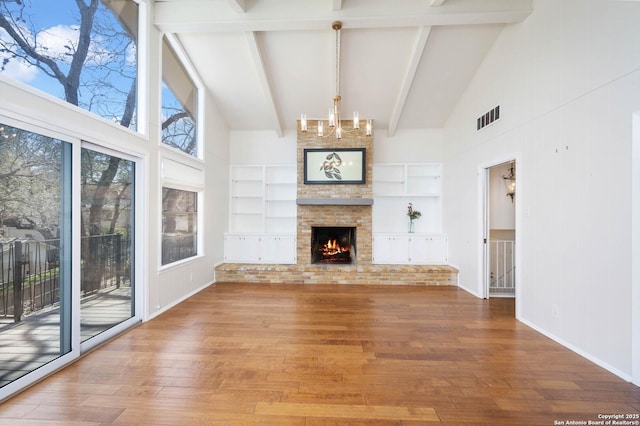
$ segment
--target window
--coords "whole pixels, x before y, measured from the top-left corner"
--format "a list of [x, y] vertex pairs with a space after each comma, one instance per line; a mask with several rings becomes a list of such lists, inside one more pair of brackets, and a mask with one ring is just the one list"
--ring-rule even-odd
[[165, 37], [163, 43], [162, 76], [163, 80], [162, 97], [162, 142], [194, 157], [198, 157], [197, 134], [197, 89]]
[[136, 129], [136, 108], [138, 5], [134, 0], [55, 0], [33, 0], [29, 1], [0, 1], [0, 74], [20, 81], [128, 128]]
[[162, 234], [162, 259], [161, 264], [164, 265], [197, 255], [197, 193], [193, 192], [169, 188], [163, 188], [163, 195], [162, 200], [163, 210], [162, 225], [163, 229]]

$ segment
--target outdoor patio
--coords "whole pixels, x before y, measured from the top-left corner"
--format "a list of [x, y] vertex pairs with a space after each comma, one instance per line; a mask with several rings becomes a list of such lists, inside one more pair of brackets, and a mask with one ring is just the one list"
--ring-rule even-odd
[[[60, 316], [59, 307], [54, 307], [25, 316], [19, 323], [0, 322], [0, 345], [3, 349], [0, 353], [0, 387], [32, 371], [57, 358], [60, 354]], [[81, 302], [81, 339], [84, 341], [121, 322], [131, 316], [131, 292], [129, 287], [118, 288], [112, 287], [100, 291], [94, 294], [83, 298]]]

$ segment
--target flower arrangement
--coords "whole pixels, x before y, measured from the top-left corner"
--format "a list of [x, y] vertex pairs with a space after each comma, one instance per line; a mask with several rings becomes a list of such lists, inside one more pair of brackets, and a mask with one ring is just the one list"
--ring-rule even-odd
[[412, 203], [409, 203], [408, 205], [408, 209], [407, 214], [409, 217], [411, 221], [412, 221], [421, 217], [421, 212], [413, 209]]
[[412, 203], [409, 203], [408, 206], [407, 211], [407, 215], [408, 215], [410, 219], [409, 226], [409, 233], [414, 232], [414, 225], [413, 221], [421, 217], [421, 212], [414, 209]]

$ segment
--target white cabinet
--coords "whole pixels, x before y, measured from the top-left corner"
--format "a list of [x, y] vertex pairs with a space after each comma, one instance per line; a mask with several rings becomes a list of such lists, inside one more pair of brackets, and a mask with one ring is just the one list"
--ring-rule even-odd
[[294, 235], [255, 235], [227, 234], [224, 238], [224, 260], [228, 263], [253, 263], [276, 264], [296, 264], [296, 239]]
[[414, 234], [374, 234], [373, 239], [373, 263], [380, 264], [446, 264], [447, 260], [447, 237], [440, 235]]
[[230, 235], [224, 236], [224, 256], [225, 262], [234, 263], [252, 263], [256, 261], [259, 255], [259, 236]]
[[230, 166], [230, 215], [229, 232], [234, 233], [296, 233], [296, 206], [295, 202], [297, 189], [296, 167], [292, 165], [282, 166]]
[[373, 233], [400, 233], [408, 231], [409, 221], [407, 214], [408, 203], [412, 204], [414, 210], [420, 211], [422, 216], [414, 221], [415, 233], [440, 234], [442, 230], [442, 165], [435, 163], [375, 163], [373, 167], [373, 194], [374, 198], [373, 213]]
[[398, 264], [407, 263], [410, 257], [408, 240], [406, 236], [383, 235], [374, 235], [373, 240], [373, 260], [372, 258], [373, 263], [394, 264]]
[[292, 236], [261, 236], [259, 244], [258, 262], [268, 264], [296, 264], [296, 250], [295, 237], [291, 235]]

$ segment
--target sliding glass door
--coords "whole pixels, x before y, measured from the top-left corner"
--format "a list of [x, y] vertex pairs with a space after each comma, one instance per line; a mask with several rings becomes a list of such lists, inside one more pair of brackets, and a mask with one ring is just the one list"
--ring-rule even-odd
[[0, 123], [0, 267], [0, 361], [0, 388], [70, 352], [72, 347], [71, 324], [71, 174], [72, 144], [8, 125]]
[[135, 238], [135, 160], [111, 151], [101, 150], [71, 138], [65, 141], [7, 124], [0, 125], [0, 400], [61, 367], [80, 355], [83, 351], [104, 341], [140, 320], [141, 315], [136, 307], [134, 242]]
[[80, 317], [81, 338], [83, 342], [135, 316], [134, 289], [134, 226], [135, 162], [116, 156], [83, 148], [81, 158], [81, 207], [81, 294]]

